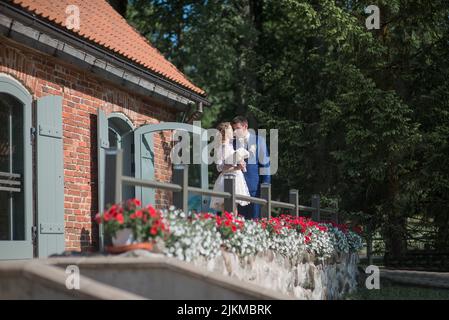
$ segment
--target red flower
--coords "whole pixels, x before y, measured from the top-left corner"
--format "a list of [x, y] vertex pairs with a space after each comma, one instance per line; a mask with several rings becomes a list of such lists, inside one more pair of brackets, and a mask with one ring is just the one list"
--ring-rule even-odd
[[152, 228], [151, 226], [150, 233], [150, 234], [154, 236], [157, 235], [157, 228], [153, 226]]
[[234, 217], [231, 213], [225, 211], [225, 217], [228, 219], [232, 220]]
[[327, 227], [323, 226], [317, 225], [317, 227], [320, 231], [325, 232], [327, 231]]
[[237, 231], [237, 227], [234, 225], [230, 228], [233, 230], [231, 231], [235, 233]]
[[131, 199], [129, 199], [126, 204], [127, 204], [127, 206], [131, 208], [134, 207], [140, 207], [141, 205], [141, 201], [135, 198]]
[[117, 213], [117, 210], [118, 206], [114, 204], [115, 205], [113, 205], [109, 208], [108, 213], [110, 216], [115, 217]]
[[361, 234], [363, 231], [362, 227], [360, 226], [354, 226], [353, 229], [353, 231], [357, 233], [357, 234]]
[[123, 214], [119, 213], [118, 215], [117, 213], [116, 220], [120, 223], [118, 224], [123, 224], [124, 222], [124, 218]]
[[111, 216], [108, 212], [105, 212], [103, 216], [103, 220], [106, 222], [110, 220], [111, 220], [112, 217]]
[[101, 224], [102, 220], [101, 214], [99, 213], [97, 213], [95, 217], [95, 221], [99, 224]]
[[155, 217], [157, 216], [157, 213], [154, 207], [150, 205], [146, 208], [149, 210], [150, 217], [154, 218]]

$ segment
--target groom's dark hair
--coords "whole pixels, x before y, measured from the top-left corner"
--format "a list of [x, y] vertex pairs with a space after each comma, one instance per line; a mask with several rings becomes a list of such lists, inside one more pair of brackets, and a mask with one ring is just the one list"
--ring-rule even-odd
[[248, 125], [248, 121], [246, 117], [242, 116], [236, 116], [236, 118], [235, 116], [231, 122], [232, 125], [239, 123], [246, 123], [244, 124]]

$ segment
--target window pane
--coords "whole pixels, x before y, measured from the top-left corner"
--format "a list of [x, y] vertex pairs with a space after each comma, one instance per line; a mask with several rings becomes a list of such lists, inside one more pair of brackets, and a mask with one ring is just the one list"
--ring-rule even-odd
[[[9, 115], [10, 113], [9, 106], [7, 105], [3, 95], [0, 95], [0, 171], [10, 173], [10, 156], [9, 133]], [[9, 192], [0, 191], [0, 203], [2, 204], [0, 208], [0, 240], [10, 240], [10, 197]]]
[[10, 209], [9, 202], [10, 202], [9, 198], [9, 194], [6, 192], [0, 192], [0, 203], [2, 203], [1, 207], [0, 208], [0, 241], [5, 240], [10, 240], [10, 220], [9, 222]]
[[12, 192], [12, 196], [13, 228], [13, 240], [25, 240], [25, 222], [24, 199], [23, 185], [24, 167], [24, 160], [23, 153], [24, 149], [23, 124], [23, 106], [19, 103], [15, 103], [12, 108], [12, 159], [12, 172], [21, 175], [21, 192]]
[[2, 95], [0, 95], [0, 172], [10, 172], [10, 161], [9, 156], [10, 158], [9, 131], [9, 106], [5, 102]]
[[[15, 186], [7, 183], [2, 185], [4, 188], [13, 187], [21, 189], [21, 192], [4, 190], [0, 190], [0, 203], [2, 204], [0, 210], [0, 240], [25, 240], [25, 219], [24, 204], [23, 183], [24, 167], [23, 150], [24, 146], [23, 135], [23, 105], [12, 96], [4, 94], [0, 94], [0, 172], [11, 174], [19, 174], [21, 178], [15, 181], [20, 181], [20, 185]], [[8, 180], [12, 178], [5, 176], [1, 179]]]

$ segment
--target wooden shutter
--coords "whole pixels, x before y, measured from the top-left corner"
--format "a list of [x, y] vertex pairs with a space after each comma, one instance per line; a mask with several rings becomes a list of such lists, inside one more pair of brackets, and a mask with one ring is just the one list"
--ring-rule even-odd
[[[105, 174], [106, 176], [105, 167], [105, 153], [107, 148], [109, 148], [108, 127], [108, 120], [105, 114], [102, 110], [98, 109], [97, 118], [97, 144], [98, 178], [98, 212], [102, 213], [105, 209]], [[102, 224], [100, 224], [99, 229], [99, 237], [100, 251], [104, 250], [103, 249], [104, 241], [104, 229]]]
[[44, 257], [62, 253], [65, 248], [64, 225], [64, 188], [63, 165], [63, 146], [62, 115], [62, 96], [47, 96], [37, 100], [37, 216], [38, 238], [38, 257]]
[[[134, 134], [135, 144], [135, 177], [140, 179], [149, 180], [154, 180], [154, 152], [153, 133], [139, 134], [138, 130]], [[141, 187], [136, 187], [135, 192], [136, 198], [140, 199], [143, 205], [155, 204], [155, 193], [154, 189]]]

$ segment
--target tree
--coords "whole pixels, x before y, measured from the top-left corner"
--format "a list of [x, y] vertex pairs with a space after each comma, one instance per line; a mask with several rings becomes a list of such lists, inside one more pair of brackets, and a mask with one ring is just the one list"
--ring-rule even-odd
[[226, 0], [222, 1], [136, 0], [131, 3], [127, 17], [148, 39], [196, 83], [205, 89], [214, 105], [203, 118], [203, 125], [211, 126], [238, 113], [249, 114], [253, 126], [279, 129], [279, 170], [273, 181], [274, 198], [287, 197], [288, 187], [300, 187], [302, 203], [314, 193], [321, 193], [325, 198], [339, 199], [341, 208], [356, 215], [367, 227], [369, 237], [378, 230], [382, 233], [388, 254], [399, 259], [406, 249], [410, 238], [408, 219], [411, 215], [433, 220], [438, 232], [433, 240], [435, 249], [449, 246], [449, 148], [447, 138], [449, 130], [449, 7], [444, 0], [427, 1], [391, 0], [377, 1], [381, 15], [381, 30], [366, 30], [364, 9], [371, 1], [343, 0]]
[[127, 12], [128, 0], [108, 0], [108, 2], [121, 16], [125, 17]]

